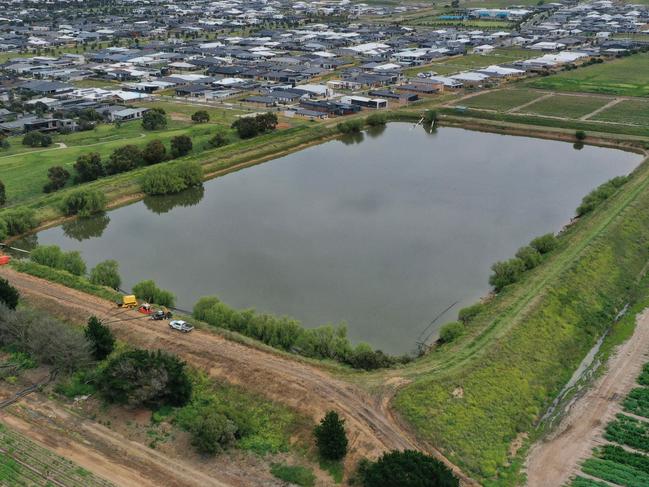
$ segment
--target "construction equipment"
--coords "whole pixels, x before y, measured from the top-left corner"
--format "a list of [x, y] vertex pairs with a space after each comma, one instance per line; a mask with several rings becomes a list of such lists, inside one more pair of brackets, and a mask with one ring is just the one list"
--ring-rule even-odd
[[149, 303], [142, 303], [138, 308], [138, 312], [143, 313], [141, 314], [151, 315], [154, 311], [152, 307]]
[[132, 309], [137, 307], [138, 303], [135, 295], [124, 295], [123, 297], [122, 295], [122, 300], [117, 303], [118, 307]]

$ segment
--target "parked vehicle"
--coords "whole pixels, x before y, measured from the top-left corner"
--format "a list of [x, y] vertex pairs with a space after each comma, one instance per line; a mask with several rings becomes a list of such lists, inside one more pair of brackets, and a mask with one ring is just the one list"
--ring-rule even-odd
[[159, 320], [170, 319], [172, 318], [172, 314], [168, 309], [163, 307], [150, 314], [150, 319], [153, 320]]
[[195, 328], [192, 325], [187, 322], [183, 320], [173, 320], [169, 322], [169, 324], [170, 328], [186, 333], [191, 331]]

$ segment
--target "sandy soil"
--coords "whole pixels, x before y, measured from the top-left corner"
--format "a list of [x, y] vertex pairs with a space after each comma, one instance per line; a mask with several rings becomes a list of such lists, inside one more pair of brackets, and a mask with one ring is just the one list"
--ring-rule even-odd
[[621, 346], [609, 361], [606, 373], [580, 398], [574, 403], [554, 432], [548, 437], [534, 445], [530, 452], [526, 466], [529, 487], [562, 486], [572, 475], [579, 473], [579, 463], [590, 456], [593, 448], [604, 441], [602, 435], [605, 427], [621, 409], [620, 402], [635, 385], [635, 381], [644, 363], [649, 360], [649, 309], [638, 316], [636, 328], [631, 339]]
[[[347, 459], [347, 470], [352, 469], [360, 457], [375, 458], [386, 450], [418, 448], [440, 456], [432, 447], [418, 443], [399, 419], [390, 411], [389, 402], [396, 388], [390, 386], [384, 396], [376, 397], [313, 366], [271, 352], [267, 352], [228, 340], [212, 332], [196, 330], [186, 335], [170, 330], [166, 322], [155, 322], [136, 312], [119, 310], [114, 303], [53, 283], [6, 268], [0, 269], [0, 274], [17, 287], [23, 296], [39, 307], [47, 309], [74, 322], [85, 322], [90, 315], [94, 314], [105, 320], [119, 339], [144, 348], [168, 350], [178, 355], [191, 364], [204, 370], [213, 377], [242, 385], [269, 398], [286, 404], [317, 421], [330, 409], [336, 409], [346, 420], [351, 452]], [[112, 317], [129, 320], [109, 323]], [[465, 484], [470, 485], [469, 479], [464, 478]]]

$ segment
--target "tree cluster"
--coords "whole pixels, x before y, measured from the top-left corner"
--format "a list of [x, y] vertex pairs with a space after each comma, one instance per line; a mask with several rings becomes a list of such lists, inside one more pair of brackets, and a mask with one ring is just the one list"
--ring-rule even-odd
[[238, 119], [232, 124], [232, 128], [236, 130], [240, 138], [245, 139], [251, 138], [275, 129], [278, 123], [278, 119], [276, 114], [269, 112], [264, 114], [260, 114], [255, 116], [242, 117]]
[[187, 161], [170, 165], [158, 167], [147, 170], [143, 178], [141, 185], [143, 192], [150, 195], [157, 195], [174, 194], [189, 188], [202, 185], [203, 176], [203, 172], [199, 163]]

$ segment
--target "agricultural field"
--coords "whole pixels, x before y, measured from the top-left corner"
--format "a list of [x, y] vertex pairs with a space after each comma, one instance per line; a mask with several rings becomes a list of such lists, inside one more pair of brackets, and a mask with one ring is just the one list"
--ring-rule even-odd
[[[649, 485], [649, 419], [643, 420], [638, 417], [649, 418], [649, 384], [649, 363], [644, 366], [643, 371], [636, 381], [643, 386], [631, 390], [623, 402], [624, 412], [617, 415], [616, 419], [607, 425], [604, 434], [604, 439], [610, 442], [593, 449], [593, 457], [584, 461], [581, 466], [581, 471], [588, 475], [616, 485], [631, 487], [641, 487]], [[571, 482], [570, 487], [593, 487], [606, 484], [582, 477], [578, 475]], [[630, 416], [624, 413], [632, 413], [635, 417]]]
[[633, 99], [625, 99], [597, 114], [590, 119], [593, 120], [628, 124], [643, 125], [649, 125], [649, 100]]
[[537, 79], [530, 82], [530, 86], [537, 88], [568, 92], [596, 93], [623, 96], [636, 96], [640, 97], [649, 96], [649, 54], [641, 53], [604, 63], [592, 65]]
[[525, 104], [537, 99], [544, 94], [533, 90], [503, 89], [505, 90], [496, 90], [483, 93], [457, 102], [457, 105], [478, 109], [493, 110], [501, 112], [510, 110], [514, 108]]
[[40, 446], [21, 435], [0, 424], [0, 485], [12, 486], [47, 487], [54, 485], [63, 485], [73, 487], [108, 487], [114, 484], [99, 477], [67, 460]]
[[544, 98], [522, 109], [521, 112], [543, 116], [547, 116], [576, 119], [589, 114], [602, 107], [612, 100], [610, 98], [587, 96], [565, 95], [552, 95], [554, 96]]

